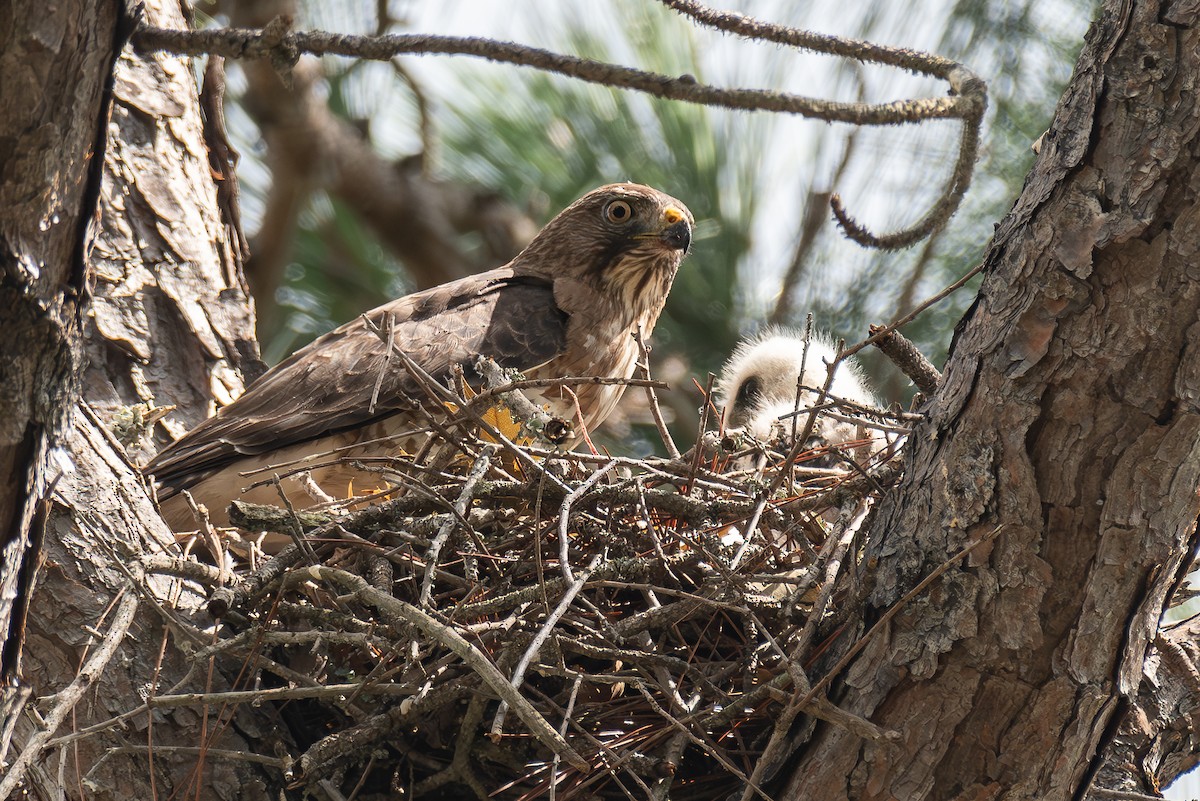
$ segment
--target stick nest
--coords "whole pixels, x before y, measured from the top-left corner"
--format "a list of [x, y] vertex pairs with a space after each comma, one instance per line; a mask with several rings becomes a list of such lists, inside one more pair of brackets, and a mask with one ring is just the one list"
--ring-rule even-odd
[[266, 691], [284, 692], [277, 705], [296, 745], [285, 761], [293, 784], [335, 786], [345, 797], [484, 798], [724, 798], [769, 779], [798, 724], [813, 717], [850, 718], [820, 697], [801, 711], [795, 702], [812, 688], [805, 673], [846, 628], [833, 587], [838, 573], [855, 562], [855, 533], [879, 492], [895, 481], [899, 471], [893, 447], [863, 458], [863, 445], [802, 451], [707, 434], [693, 451], [675, 459], [618, 459], [525, 448], [486, 434], [457, 438], [450, 458], [389, 468], [400, 496], [355, 512], [308, 513], [235, 503], [230, 512], [243, 530], [285, 532], [294, 542], [271, 559], [220, 570], [226, 583], [211, 595], [210, 610], [223, 623], [214, 652], [233, 660]]

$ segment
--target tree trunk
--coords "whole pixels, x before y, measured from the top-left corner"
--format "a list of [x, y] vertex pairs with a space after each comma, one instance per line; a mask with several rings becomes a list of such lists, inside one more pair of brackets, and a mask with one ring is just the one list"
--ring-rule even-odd
[[[185, 709], [147, 714], [73, 742], [52, 742], [43, 753], [26, 750], [47, 733], [61, 738], [130, 710], [141, 698], [166, 691], [188, 676], [190, 689], [229, 687], [227, 679], [187, 656], [208, 641], [196, 641], [190, 624], [209, 626], [200, 595], [185, 581], [139, 576], [138, 558], [177, 550], [129, 456], [141, 454], [155, 399], [180, 406], [166, 422], [181, 432], [242, 391], [239, 369], [252, 374], [257, 358], [252, 315], [228, 226], [220, 217], [189, 59], [114, 49], [123, 5], [75, 1], [55, 4], [52, 17], [41, 2], [12, 3], [0, 12], [0, 58], [6, 79], [0, 83], [0, 174], [0, 234], [5, 272], [0, 288], [0, 407], [4, 407], [0, 504], [10, 547], [5, 554], [5, 573], [20, 554], [11, 547], [15, 535], [30, 537], [30, 508], [41, 512], [32, 530], [45, 535], [37, 586], [20, 588], [29, 605], [22, 679], [40, 699], [41, 720], [25, 712], [11, 720], [9, 764], [31, 752], [26, 789], [34, 798], [163, 798], [192, 786], [202, 798], [260, 798], [282, 781], [281, 771], [185, 749], [250, 749], [245, 734], [261, 748], [275, 727], [268, 714], [222, 716]], [[101, 650], [96, 640], [119, 625], [125, 599], [138, 599], [138, 585], [146, 592], [114, 657], [79, 687], [90, 690], [72, 710], [64, 700], [84, 661]], [[146, 2], [143, 15], [150, 24], [180, 27], [186, 25], [175, 2]], [[41, 722], [65, 713], [66, 725], [48, 733]], [[85, 362], [75, 355], [75, 328], [83, 330]], [[95, 214], [98, 223], [85, 249], [82, 230]], [[93, 296], [84, 316], [84, 267]], [[112, 74], [111, 108], [101, 91]]]
[[4, 553], [0, 589], [0, 635], [4, 635], [0, 674], [11, 676], [17, 667], [23, 611], [37, 557], [30, 535], [37, 504], [61, 469], [52, 453], [61, 440], [75, 396], [81, 309], [85, 293], [84, 247], [98, 194], [98, 166], [105, 135], [106, 89], [118, 43], [119, 3], [61, 3], [50, 12], [5, 5], [0, 11], [0, 104], [0, 247], [0, 324], [5, 346], [0, 355], [0, 544]]
[[901, 735], [899, 746], [865, 744], [843, 730], [824, 727], [791, 764], [787, 799], [1064, 799], [1080, 797], [1138, 684], [1170, 592], [1188, 569], [1195, 538], [1200, 461], [1200, 336], [1196, 263], [1200, 240], [1197, 78], [1200, 74], [1200, 32], [1194, 3], [1112, 0], [1103, 7], [1020, 199], [999, 227], [986, 259], [986, 280], [959, 329], [942, 386], [911, 438], [904, 482], [875, 517], [858, 580], [873, 583], [869, 603], [875, 618], [949, 557], [1000, 528], [995, 540], [970, 553], [878, 630], [844, 673], [841, 706]]

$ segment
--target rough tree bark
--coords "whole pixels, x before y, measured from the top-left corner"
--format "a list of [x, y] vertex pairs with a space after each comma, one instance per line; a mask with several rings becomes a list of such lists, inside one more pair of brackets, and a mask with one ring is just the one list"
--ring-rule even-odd
[[118, 44], [119, 3], [59, 5], [50, 13], [29, 14], [9, 3], [0, 9], [0, 108], [6, 109], [0, 117], [0, 328], [9, 346], [0, 351], [0, 534], [4, 568], [0, 580], [0, 633], [4, 634], [0, 673], [8, 676], [16, 667], [22, 612], [37, 555], [30, 538], [36, 504], [57, 472], [51, 453], [63, 434], [76, 391], [75, 373], [85, 282], [84, 244], [98, 195], [99, 175], [95, 169], [104, 142], [105, 92]]
[[[138, 576], [137, 557], [176, 549], [129, 457], [139, 453], [151, 400], [179, 405], [168, 424], [185, 429], [242, 391], [240, 372], [253, 373], [257, 358], [252, 313], [227, 225], [220, 219], [189, 59], [114, 49], [123, 3], [61, 2], [52, 13], [33, 0], [0, 7], [0, 109], [0, 239], [4, 270], [0, 294], [0, 402], [6, 462], [0, 471], [4, 532], [29, 538], [28, 507], [42, 510], [35, 529], [45, 535], [37, 588], [21, 597], [30, 601], [21, 679], [43, 702], [10, 718], [9, 767], [34, 740], [47, 734], [43, 720], [66, 711], [66, 725], [48, 734], [66, 735], [124, 712], [148, 694], [173, 687], [195, 669], [186, 652], [203, 645], [177, 630], [173, 614], [205, 626], [200, 598], [183, 582]], [[203, 798], [266, 797], [282, 780], [278, 770], [265, 779], [260, 766], [183, 751], [207, 741], [203, 732], [220, 732], [219, 748], [249, 749], [246, 732], [261, 746], [276, 726], [264, 716], [235, 724], [185, 709], [138, 716], [130, 730], [114, 727], [76, 742], [52, 744], [29, 763], [25, 789], [35, 798], [148, 798], [197, 785]], [[104, 634], [126, 624], [129, 632], [103, 671], [87, 676], [89, 692], [72, 708], [63, 706], [66, 691]], [[184, 26], [178, 3], [145, 2], [144, 17], [150, 24]], [[194, 689], [228, 686], [224, 676], [199, 672], [187, 685]], [[121, 624], [122, 601], [137, 598], [139, 583], [149, 592], [130, 620]], [[83, 226], [95, 215], [97, 222], [85, 249]], [[111, 112], [100, 93], [112, 75]], [[73, 352], [71, 338], [82, 338], [84, 361]], [[168, 636], [183, 645], [159, 653]], [[12, 791], [0, 770], [0, 797]], [[19, 553], [5, 551], [5, 573]], [[57, 457], [48, 463], [44, 452], [52, 442]], [[83, 300], [85, 267], [91, 307]], [[82, 386], [80, 404], [71, 390]]]
[[[866, 743], [839, 729], [823, 728], [782, 767], [791, 798], [1064, 798], [1077, 796], [1096, 773], [1107, 785], [1153, 790], [1137, 771], [1161, 781], [1192, 763], [1195, 670], [1190, 626], [1156, 634], [1158, 617], [1192, 550], [1200, 476], [1200, 332], [1194, 262], [1200, 245], [1196, 3], [1112, 0], [1103, 9], [1024, 193], [996, 234], [981, 295], [962, 326], [944, 382], [912, 444], [906, 482], [874, 520], [860, 577], [875, 617], [949, 556], [1003, 525], [1000, 536], [951, 569], [872, 638], [839, 680], [841, 705], [903, 735], [899, 746]], [[106, 431], [117, 422], [132, 453], [138, 449], [135, 405], [153, 399], [178, 402], [177, 425], [186, 425], [241, 389], [237, 371], [255, 363], [250, 313], [230, 235], [219, 216], [188, 63], [180, 58], [124, 52], [118, 63], [102, 191], [86, 180], [87, 155], [104, 116], [98, 93], [110, 62], [117, 7], [64, 1], [55, 7], [74, 29], [30, 0], [0, 10], [0, 109], [10, 116], [20, 92], [57, 98], [61, 105], [29, 103], [26, 110], [55, 117], [0, 121], [0, 289], [2, 369], [62, 386], [84, 260], [73, 256], [84, 219], [99, 207], [98, 241], [88, 265], [97, 288], [86, 332], [88, 363], [80, 409], [61, 442], [74, 471], [60, 479], [45, 513], [46, 564], [33, 598], [24, 676], [50, 713], [107, 627], [112, 599], [140, 598], [128, 637], [56, 737], [136, 707], [136, 699], [186, 680], [187, 690], [228, 688], [228, 679], [208, 670], [188, 632], [206, 619], [188, 583], [155, 578], [135, 597], [127, 572], [138, 556], [174, 547], [138, 476]], [[32, 797], [166, 797], [190, 787], [198, 797], [279, 797], [287, 766], [260, 766], [192, 746], [272, 754], [271, 740], [288, 737], [269, 708], [243, 705], [235, 717], [180, 708], [131, 717], [132, 729], [108, 728], [76, 740], [53, 740], [28, 773]], [[0, 399], [24, 428], [2, 427], [0, 485], [7, 543], [29, 535], [28, 514], [55, 473], [38, 450], [73, 406], [69, 392], [15, 394], [5, 381]], [[35, 134], [60, 148], [50, 192], [39, 169], [20, 168], [37, 148], [12, 144]], [[64, 87], [54, 70], [34, 68], [43, 49], [88, 77]], [[45, 734], [40, 717], [17, 718], [12, 753]], [[149, 22], [167, 27], [185, 24], [171, 3], [146, 2]], [[50, 339], [16, 339], [6, 321], [19, 313]], [[50, 371], [35, 343], [51, 342]]]
[[[1200, 108], [1197, 104], [1200, 46], [1196, 4], [1159, 0], [1105, 2], [1021, 196], [998, 230], [986, 258], [986, 280], [960, 327], [941, 388], [912, 437], [903, 486], [885, 502], [871, 529], [860, 581], [874, 582], [868, 603], [876, 618], [945, 559], [1002, 526], [999, 536], [956, 565], [879, 630], [845, 672], [840, 705], [902, 735], [899, 747], [865, 744], [840, 729], [822, 728], [791, 764], [787, 799], [1069, 799], [1084, 792], [1139, 686], [1169, 594], [1188, 568], [1195, 541], [1200, 462], [1200, 287], [1195, 266], [1200, 245]], [[1148, 761], [1133, 751], [1121, 785], [1147, 792], [1195, 759]]]

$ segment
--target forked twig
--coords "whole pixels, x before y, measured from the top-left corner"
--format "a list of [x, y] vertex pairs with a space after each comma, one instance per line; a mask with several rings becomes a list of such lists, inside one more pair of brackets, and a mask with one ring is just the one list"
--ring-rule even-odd
[[314, 579], [330, 581], [365, 603], [413, 625], [451, 651], [470, 667], [505, 704], [512, 709], [541, 743], [579, 770], [587, 770], [591, 764], [581, 757], [533, 707], [503, 675], [489, 659], [453, 629], [417, 607], [374, 589], [361, 577], [343, 570], [320, 566], [313, 566], [297, 570], [287, 576], [285, 583], [292, 584]]
[[46, 744], [111, 661], [133, 622], [138, 605], [138, 594], [127, 587], [115, 611], [109, 628], [99, 645], [70, 684], [54, 696], [53, 705], [43, 719], [41, 727], [28, 740], [0, 782], [0, 798], [10, 798], [34, 761], [40, 759]]

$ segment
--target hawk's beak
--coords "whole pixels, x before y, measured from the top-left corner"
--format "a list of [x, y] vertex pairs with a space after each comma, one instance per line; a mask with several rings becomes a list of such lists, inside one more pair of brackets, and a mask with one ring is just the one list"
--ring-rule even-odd
[[668, 206], [662, 213], [662, 225], [658, 236], [661, 243], [669, 249], [685, 251], [689, 249], [691, 241], [691, 227], [685, 214], [679, 209], [674, 206]]

